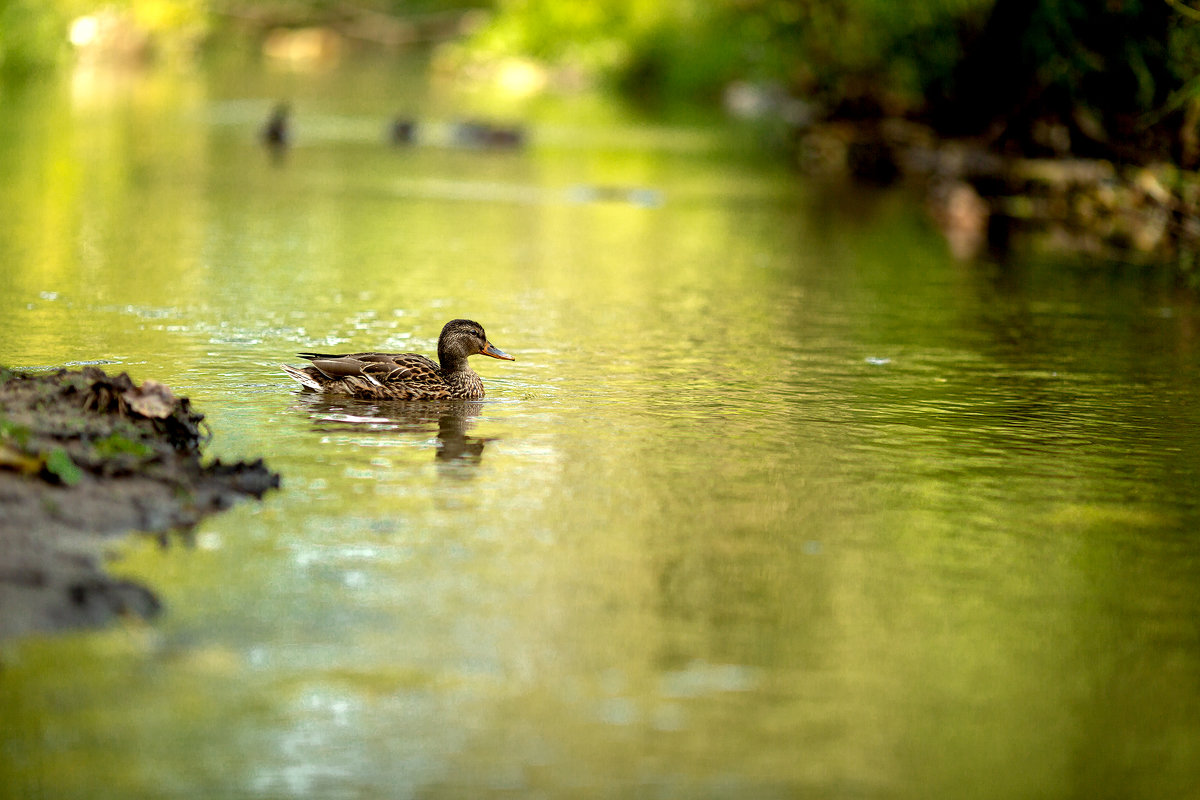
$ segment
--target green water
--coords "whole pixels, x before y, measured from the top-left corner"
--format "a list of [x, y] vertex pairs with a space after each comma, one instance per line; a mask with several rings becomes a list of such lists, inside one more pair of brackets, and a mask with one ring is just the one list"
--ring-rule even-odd
[[[1010, 798], [1194, 798], [1200, 779], [1200, 307], [1145, 269], [1015, 259], [1009, 265], [956, 263], [910, 194], [833, 191], [787, 173], [720, 120], [655, 120], [597, 96], [515, 105], [434, 83], [388, 64], [354, 62], [328, 73], [290, 74], [237, 63], [177, 75], [89, 75], [4, 95], [0, 143], [0, 363], [30, 367], [107, 360], [106, 369], [165, 381], [209, 416], [221, 458], [267, 457], [284, 487], [160, 544], [146, 537], [114, 546], [113, 570], [155, 587], [167, 608], [155, 622], [0, 646], [0, 796], [28, 798]], [[301, 349], [434, 351], [440, 325], [457, 315], [477, 319], [515, 362], [473, 359], [489, 391], [485, 402], [411, 407], [304, 397], [278, 368]], [[468, 114], [528, 120], [530, 145], [519, 153], [448, 148], [448, 122]], [[256, 130], [277, 97], [296, 107], [296, 146], [277, 164], [255, 142]], [[414, 148], [385, 146], [382, 127], [397, 108], [431, 121]]]

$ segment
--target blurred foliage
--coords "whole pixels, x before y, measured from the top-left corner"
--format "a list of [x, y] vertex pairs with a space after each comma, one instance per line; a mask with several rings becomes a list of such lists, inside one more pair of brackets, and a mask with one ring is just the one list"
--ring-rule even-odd
[[983, 27], [970, 29], [964, 36], [964, 56], [942, 83], [927, 91], [940, 129], [974, 134], [992, 128], [1022, 150], [1055, 148], [1036, 140], [1036, 129], [1049, 121], [1067, 131], [1071, 151], [1085, 155], [1130, 156], [1130, 148], [1180, 156], [1187, 137], [1194, 134], [1196, 112], [1186, 109], [1198, 96], [1195, 78], [1200, 72], [1200, 15], [1176, 0], [1111, 0], [1099, 6], [1085, 0], [997, 0]]
[[359, 34], [374, 21], [491, 9], [486, 21], [463, 40], [443, 46], [436, 65], [474, 75], [500, 74], [515, 59], [569, 85], [603, 83], [644, 99], [715, 100], [734, 80], [792, 94], [835, 116], [921, 115], [946, 132], [1000, 136], [1026, 150], [1036, 145], [1035, 127], [1047, 120], [1066, 127], [1074, 145], [1102, 153], [1114, 150], [1116, 140], [1172, 153], [1184, 164], [1200, 162], [1200, 10], [1185, 0], [861, 0], [356, 0], [118, 0], [102, 4], [80, 0], [0, 0], [0, 73], [11, 76], [37, 72], [63, 60], [70, 21], [84, 14], [121, 21], [103, 30], [132, 57], [157, 57], [191, 49], [207, 35], [230, 31], [229, 22], [264, 30], [273, 26], [332, 25], [353, 17]]
[[490, 0], [355, 0], [351, 2], [344, 0], [207, 0], [206, 4], [215, 15], [253, 16], [299, 24], [366, 12], [402, 17], [406, 16], [492, 6]]
[[89, 45], [76, 44], [76, 52], [83, 59], [134, 62], [162, 61], [192, 54], [203, 41], [212, 42], [232, 33], [234, 27], [257, 29], [327, 24], [348, 18], [365, 19], [367, 25], [388, 17], [399, 18], [460, 12], [492, 6], [489, 0], [267, 0], [106, 0], [0, 0], [0, 78], [22, 78], [57, 67], [71, 54], [71, 41], [82, 32], [75, 24], [82, 19], [91, 22]]
[[[89, 0], [0, 0], [0, 78], [24, 78], [54, 68], [63, 62], [71, 52], [71, 39], [86, 36], [89, 40], [82, 46], [76, 41], [80, 53], [91, 47], [94, 54], [127, 59], [147, 59], [152, 56], [171, 57], [181, 52], [190, 52], [206, 33], [209, 17], [209, 0], [115, 0], [99, 3]], [[77, 22], [84, 19], [91, 25], [78, 26]]]
[[1184, 0], [1112, 0], [1101, 5], [1085, 0], [699, 0], [599, 0], [590, 3], [543, 0], [498, 0], [494, 19], [468, 45], [483, 56], [530, 56], [558, 65], [594, 70], [624, 86], [688, 93], [712, 93], [730, 79], [779, 80], [798, 90], [833, 99], [861, 93], [867, 85], [876, 94], [911, 107], [948, 90], [969, 49], [979, 43], [993, 21], [1000, 20], [1005, 33], [1021, 37], [1005, 41], [1007, 52], [992, 53], [991, 70], [999, 73], [1035, 64], [1039, 83], [1069, 91], [1092, 90], [1095, 77], [1119, 69], [1132, 79], [1143, 107], [1163, 98], [1156, 81], [1167, 77], [1178, 84], [1200, 72], [1200, 10], [1194, 16], [1179, 10]]
[[1000, 136], [1026, 150], [1034, 145], [1034, 129], [1046, 121], [1066, 127], [1074, 148], [1120, 156], [1122, 144], [1180, 156], [1200, 117], [1200, 11], [1179, 0], [947, 0], [602, 0], [586, 4], [545, 0], [498, 0], [496, 17], [460, 49], [459, 62], [498, 62], [513, 56], [532, 57], [558, 70], [575, 71], [643, 97], [714, 98], [734, 80], [785, 89], [837, 117], [866, 117], [899, 114], [925, 116], [946, 132]]
[[23, 77], [54, 66], [67, 52], [66, 28], [69, 17], [61, 4], [39, 0], [0, 0], [0, 77]]
[[479, 62], [516, 56], [531, 57], [548, 64], [579, 72], [589, 77], [613, 77], [628, 73], [635, 61], [651, 50], [654, 39], [673, 27], [684, 33], [695, 30], [688, 18], [697, 14], [690, 3], [647, 0], [597, 0], [591, 3], [566, 3], [553, 0], [497, 0], [495, 18], [471, 38], [461, 52], [464, 57]]
[[961, 56], [958, 32], [963, 25], [982, 22], [994, 0], [929, 0], [925, 2], [894, 2], [870, 0], [606, 0], [590, 3], [567, 3], [550, 0], [499, 0], [495, 19], [466, 45], [479, 59], [529, 55], [553, 65], [582, 70], [637, 94], [679, 97], [712, 97], [731, 80], [774, 81], [805, 93], [825, 97], [850, 96], [868, 84], [900, 102], [915, 103], [935, 76], [949, 73]]

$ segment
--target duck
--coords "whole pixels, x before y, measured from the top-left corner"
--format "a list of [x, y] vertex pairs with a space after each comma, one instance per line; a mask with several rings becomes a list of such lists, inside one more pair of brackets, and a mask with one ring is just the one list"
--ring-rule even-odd
[[391, 143], [398, 146], [411, 144], [414, 142], [416, 133], [416, 123], [412, 119], [402, 116], [397, 116], [392, 121], [389, 127], [389, 136]]
[[467, 120], [456, 123], [452, 129], [452, 141], [458, 146], [471, 148], [518, 149], [523, 146], [525, 139], [524, 129], [516, 126], [503, 126], [479, 120]]
[[301, 368], [281, 364], [283, 371], [306, 389], [321, 393], [345, 395], [363, 399], [382, 400], [479, 400], [484, 398], [485, 390], [481, 377], [468, 366], [468, 357], [479, 354], [509, 361], [516, 360], [490, 343], [482, 325], [469, 319], [452, 319], [443, 327], [438, 340], [438, 362], [420, 354], [368, 352], [336, 355], [306, 352], [297, 355], [311, 362], [311, 366]]
[[286, 103], [281, 102], [274, 107], [268, 119], [261, 130], [261, 140], [269, 147], [275, 149], [282, 149], [288, 146], [291, 138], [290, 131], [290, 106]]

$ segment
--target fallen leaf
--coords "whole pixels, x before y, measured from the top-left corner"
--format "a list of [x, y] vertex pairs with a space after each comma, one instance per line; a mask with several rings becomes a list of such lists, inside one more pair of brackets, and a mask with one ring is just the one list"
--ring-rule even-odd
[[122, 396], [132, 411], [149, 418], [165, 418], [170, 416], [173, 412], [176, 400], [175, 396], [166, 385], [152, 379], [146, 379], [141, 386], [125, 391]]
[[26, 474], [37, 474], [41, 469], [43, 464], [42, 459], [28, 455], [18, 450], [4, 445], [0, 445], [0, 468], [12, 470]]
[[82, 477], [82, 472], [63, 448], [56, 448], [48, 453], [45, 459], [45, 467], [47, 471], [54, 475], [65, 485], [72, 486], [79, 482]]

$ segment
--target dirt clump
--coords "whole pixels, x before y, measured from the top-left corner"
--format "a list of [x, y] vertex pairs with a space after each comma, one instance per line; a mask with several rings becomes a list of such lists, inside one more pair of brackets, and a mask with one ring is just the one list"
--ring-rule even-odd
[[149, 379], [137, 384], [125, 373], [111, 377], [96, 367], [35, 374], [0, 369], [0, 638], [36, 631], [102, 625], [119, 615], [154, 616], [162, 605], [148, 588], [110, 576], [102, 568], [104, 539], [132, 531], [157, 532], [189, 528], [206, 515], [229, 507], [241, 497], [261, 498], [266, 491], [279, 486], [279, 477], [260, 460], [239, 463], [201, 462], [201, 447], [211, 438], [202, 414], [163, 384]]

